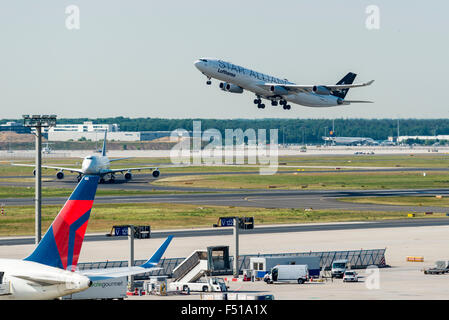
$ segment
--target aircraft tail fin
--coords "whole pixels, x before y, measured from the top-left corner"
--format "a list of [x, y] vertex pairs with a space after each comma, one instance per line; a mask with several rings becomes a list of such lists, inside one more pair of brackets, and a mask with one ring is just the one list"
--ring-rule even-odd
[[161, 258], [165, 252], [173, 237], [170, 234], [164, 242], [155, 253], [154, 253], [150, 259], [149, 259], [143, 264], [139, 267], [147, 268], [150, 266], [154, 266], [158, 264]]
[[106, 140], [107, 136], [107, 130], [105, 130], [104, 140], [103, 143], [102, 152], [102, 156], [106, 156], [106, 144], [107, 138]]
[[32, 253], [24, 260], [31, 261], [58, 268], [74, 271], [77, 264], [82, 245], [95, 196], [99, 180], [99, 176], [86, 175], [81, 180], [45, 234], [40, 242]]
[[[337, 81], [337, 85], [352, 84], [354, 81], [357, 75], [357, 74], [350, 72], [338, 82]], [[342, 99], [344, 99], [347, 94], [349, 90], [349, 88], [345, 88], [345, 89], [336, 90], [332, 91], [331, 95], [338, 97]]]

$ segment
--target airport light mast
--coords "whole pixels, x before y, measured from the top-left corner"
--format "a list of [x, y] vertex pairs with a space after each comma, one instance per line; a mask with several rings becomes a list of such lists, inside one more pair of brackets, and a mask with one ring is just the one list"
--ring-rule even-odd
[[36, 152], [35, 167], [34, 173], [35, 175], [35, 243], [36, 245], [40, 242], [41, 238], [41, 206], [42, 202], [41, 181], [41, 173], [42, 151], [42, 128], [47, 127], [45, 128], [51, 127], [56, 125], [56, 115], [23, 115], [24, 126], [28, 127], [35, 128], [35, 148]]

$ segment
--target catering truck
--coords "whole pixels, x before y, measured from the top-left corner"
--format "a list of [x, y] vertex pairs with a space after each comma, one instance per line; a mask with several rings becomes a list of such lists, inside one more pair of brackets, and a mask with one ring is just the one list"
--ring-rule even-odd
[[303, 284], [305, 282], [309, 279], [309, 273], [307, 265], [277, 265], [271, 269], [270, 273], [266, 274], [263, 280], [269, 284], [277, 282], [288, 282], [295, 281], [299, 284]]

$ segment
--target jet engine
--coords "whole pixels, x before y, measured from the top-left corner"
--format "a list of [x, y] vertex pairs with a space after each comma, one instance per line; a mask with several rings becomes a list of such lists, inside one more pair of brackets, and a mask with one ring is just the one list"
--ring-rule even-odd
[[286, 95], [288, 94], [288, 90], [285, 88], [281, 86], [271, 86], [270, 89], [270, 91], [277, 95]]
[[159, 170], [154, 170], [152, 173], [153, 177], [155, 178], [159, 177], [160, 173]]
[[57, 179], [59, 179], [60, 180], [64, 178], [64, 174], [63, 171], [58, 171], [56, 175]]
[[233, 93], [243, 93], [243, 88], [242, 88], [239, 86], [232, 84], [221, 82], [219, 85], [220, 89], [224, 90], [222, 91], [227, 91]]
[[132, 178], [132, 173], [130, 172], [126, 172], [124, 176], [125, 179], [127, 180], [131, 180]]
[[320, 95], [330, 95], [331, 91], [327, 88], [323, 86], [313, 86], [313, 92]]

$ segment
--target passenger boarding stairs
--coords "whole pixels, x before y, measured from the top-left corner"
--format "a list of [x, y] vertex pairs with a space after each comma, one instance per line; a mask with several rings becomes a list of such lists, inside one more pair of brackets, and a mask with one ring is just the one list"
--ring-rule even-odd
[[201, 250], [196, 250], [188, 257], [177, 266], [173, 271], [172, 275], [173, 279], [177, 282], [195, 282], [201, 278], [201, 277], [209, 272], [208, 268], [207, 251]]
[[11, 289], [10, 282], [2, 282], [4, 283], [0, 283], [0, 296], [6, 295], [10, 295], [11, 293]]

